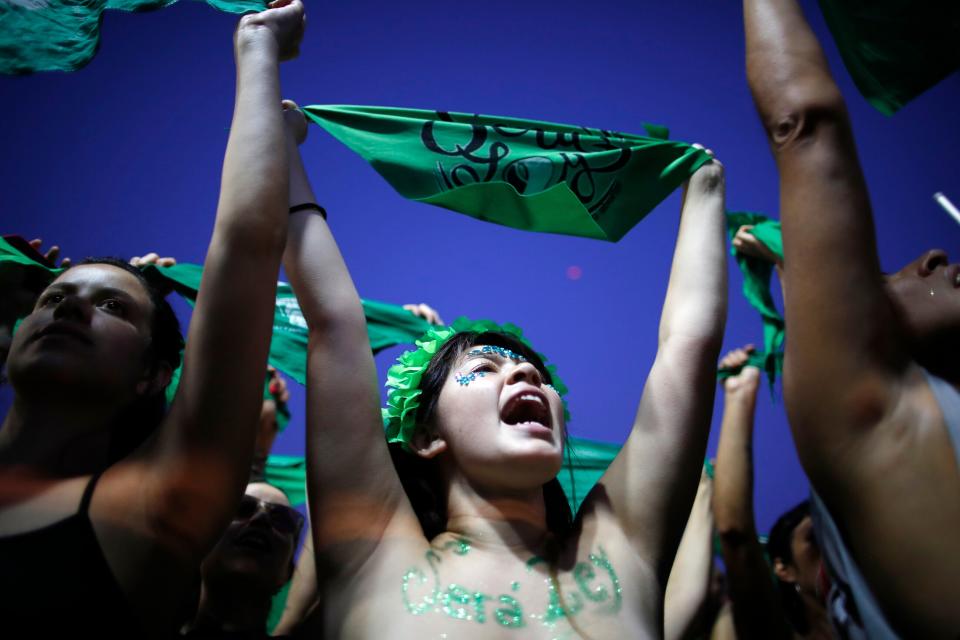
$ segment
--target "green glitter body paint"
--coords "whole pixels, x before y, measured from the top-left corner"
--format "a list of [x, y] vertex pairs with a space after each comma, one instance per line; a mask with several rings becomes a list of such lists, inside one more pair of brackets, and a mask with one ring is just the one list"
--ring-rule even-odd
[[[573, 617], [585, 610], [611, 615], [621, 611], [623, 598], [621, 585], [615, 570], [602, 546], [588, 556], [588, 561], [577, 562], [571, 573], [576, 588], [563, 589], [555, 576], [549, 576], [545, 579], [548, 601], [545, 613], [525, 613], [521, 601], [512, 595], [502, 594], [495, 596], [454, 583], [441, 587], [438, 566], [442, 561], [441, 553], [448, 551], [457, 556], [466, 556], [472, 548], [467, 538], [458, 538], [426, 551], [425, 558], [429, 566], [429, 573], [417, 567], [410, 568], [403, 574], [401, 583], [402, 599], [405, 609], [413, 615], [422, 615], [432, 612], [441, 614], [453, 619], [485, 624], [488, 620], [487, 603], [493, 608], [492, 618], [499, 626], [507, 628], [523, 628], [529, 620], [538, 621], [545, 626], [553, 627], [560, 619]], [[543, 558], [535, 555], [525, 564], [528, 575], [538, 565], [548, 562]], [[521, 582], [511, 581], [508, 588], [513, 594], [520, 594]]]

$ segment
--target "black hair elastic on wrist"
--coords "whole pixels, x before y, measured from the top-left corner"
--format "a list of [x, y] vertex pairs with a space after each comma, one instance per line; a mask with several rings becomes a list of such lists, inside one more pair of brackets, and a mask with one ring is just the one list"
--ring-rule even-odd
[[316, 203], [312, 202], [306, 202], [290, 207], [289, 212], [291, 214], [301, 211], [311, 210], [316, 212], [325, 220], [327, 219], [327, 215], [325, 209]]

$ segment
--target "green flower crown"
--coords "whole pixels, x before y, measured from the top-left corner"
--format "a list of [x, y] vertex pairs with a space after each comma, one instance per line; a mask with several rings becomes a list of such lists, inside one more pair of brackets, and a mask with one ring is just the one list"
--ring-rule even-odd
[[[434, 355], [451, 338], [459, 332], [499, 332], [513, 337], [532, 350], [532, 345], [523, 337], [521, 328], [509, 323], [501, 325], [488, 320], [472, 321], [465, 317], [461, 317], [448, 326], [430, 327], [422, 337], [415, 342], [417, 349], [404, 352], [388, 371], [386, 385], [387, 391], [387, 406], [381, 410], [388, 443], [401, 443], [407, 450], [412, 442], [416, 427], [416, 416], [420, 403], [422, 377]], [[568, 390], [558, 376], [554, 365], [546, 365], [546, 359], [542, 354], [535, 352], [543, 360], [552, 380], [552, 385], [563, 401], [565, 420], [569, 421], [570, 416], [564, 396]]]

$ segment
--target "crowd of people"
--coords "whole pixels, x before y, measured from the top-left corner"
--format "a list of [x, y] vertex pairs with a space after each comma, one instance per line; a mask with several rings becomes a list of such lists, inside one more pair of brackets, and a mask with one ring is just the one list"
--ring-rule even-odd
[[[241, 17], [234, 37], [237, 89], [216, 217], [186, 339], [165, 296], [169, 291], [141, 271], [141, 266], [173, 264], [155, 253], [129, 260], [94, 258], [69, 264], [51, 281], [0, 279], [4, 375], [15, 396], [0, 430], [0, 566], [3, 572], [1, 636], [6, 637], [254, 638], [274, 635], [322, 638], [960, 638], [960, 358], [960, 267], [932, 249], [894, 274], [881, 273], [869, 200], [844, 102], [814, 35], [794, 0], [744, 0], [747, 79], [780, 174], [783, 260], [743, 228], [734, 235], [735, 250], [774, 263], [782, 285], [788, 336], [783, 362], [783, 395], [794, 442], [810, 485], [810, 498], [784, 512], [761, 545], [753, 510], [752, 432], [761, 372], [751, 361], [752, 345], [721, 355], [728, 301], [724, 166], [712, 158], [686, 181], [671, 271], [661, 314], [656, 351], [628, 439], [574, 513], [557, 478], [567, 454], [565, 387], [544, 358], [514, 326], [462, 320], [447, 326], [429, 306], [411, 306], [434, 326], [388, 373], [388, 407], [382, 409], [363, 307], [300, 156], [308, 122], [295, 103], [282, 100], [278, 65], [296, 56], [306, 23], [302, 0], [274, 0], [266, 10]], [[266, 477], [263, 466], [290, 398], [281, 375], [266, 368], [281, 262], [308, 325], [306, 431], [308, 519]], [[703, 467], [720, 363], [723, 413], [716, 465]], [[282, 618], [267, 630], [274, 597], [289, 588]], [[24, 254], [55, 264], [57, 253], [21, 243]], [[179, 369], [179, 384], [168, 407], [166, 389]]]

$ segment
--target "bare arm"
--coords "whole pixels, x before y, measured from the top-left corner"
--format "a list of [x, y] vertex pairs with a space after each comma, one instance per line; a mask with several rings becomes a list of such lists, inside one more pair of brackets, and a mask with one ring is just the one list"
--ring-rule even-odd
[[664, 639], [669, 640], [681, 640], [700, 636], [699, 629], [703, 624], [702, 614], [709, 592], [709, 586], [713, 561], [713, 520], [711, 508], [711, 500], [713, 493], [713, 480], [703, 471], [695, 499], [671, 569], [664, 597]]
[[[315, 213], [297, 212], [291, 218], [285, 266], [309, 327], [307, 426], [308, 491], [314, 546], [322, 581], [349, 574], [370, 555], [399, 511], [406, 515], [407, 531], [423, 537], [390, 459], [383, 432], [376, 372], [367, 334], [362, 304], [326, 221]], [[292, 134], [288, 139], [292, 197], [299, 201], [315, 201]]]
[[294, 54], [302, 30], [303, 8], [298, 0], [282, 0], [272, 9], [242, 18], [235, 36], [237, 87], [235, 110], [224, 162], [220, 199], [200, 290], [189, 333], [179, 392], [156, 439], [142, 455], [111, 467], [99, 485], [90, 511], [101, 543], [115, 575], [145, 619], [155, 620], [169, 614], [168, 603], [181, 585], [176, 574], [195, 568], [232, 516], [246, 484], [261, 401], [261, 388], [271, 332], [275, 286], [285, 238], [286, 194], [286, 161], [279, 98], [278, 61]]
[[283, 613], [279, 622], [271, 634], [279, 636], [292, 635], [306, 618], [315, 605], [319, 602], [316, 563], [313, 547], [312, 533], [308, 531], [293, 574]]
[[789, 331], [784, 377], [785, 399], [801, 462], [845, 535], [847, 543], [886, 614], [906, 637], [956, 636], [960, 628], [960, 613], [953, 603], [960, 597], [955, 576], [960, 575], [960, 549], [956, 537], [942, 534], [960, 529], [960, 477], [940, 412], [917, 366], [912, 363], [898, 320], [885, 293], [879, 265], [871, 209], [844, 101], [830, 74], [820, 47], [795, 0], [744, 0], [748, 81], [779, 167], [787, 288], [786, 320]]
[[715, 160], [697, 171], [686, 186], [677, 242], [660, 324], [658, 353], [645, 386], [631, 435], [587, 502], [585, 517], [595, 508], [612, 515], [641, 557], [653, 567], [664, 585], [696, 490], [705, 449], [713, 403], [715, 366], [722, 338], [726, 312], [726, 269], [723, 166]]
[[[754, 519], [752, 446], [756, 397], [760, 382], [760, 369], [747, 366], [739, 374], [724, 380], [724, 411], [717, 458], [713, 509], [727, 573], [737, 637], [743, 640], [756, 639], [793, 638], [759, 543]], [[742, 366], [749, 356], [749, 348], [736, 350], [721, 360], [721, 366]]]

